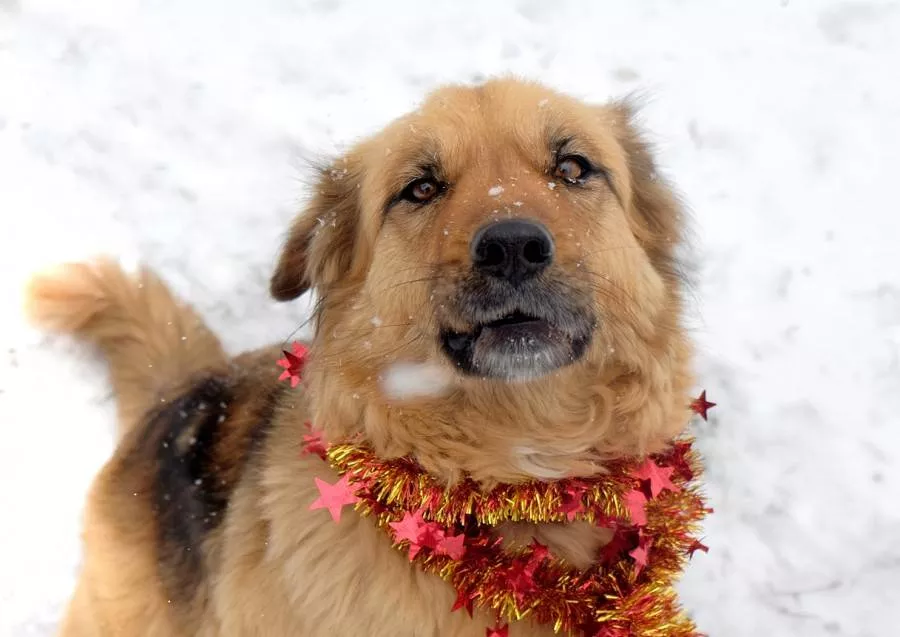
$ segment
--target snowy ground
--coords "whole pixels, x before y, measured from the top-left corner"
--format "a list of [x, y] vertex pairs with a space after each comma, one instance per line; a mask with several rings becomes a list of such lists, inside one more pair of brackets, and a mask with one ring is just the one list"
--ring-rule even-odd
[[695, 214], [700, 274], [695, 325], [703, 383], [720, 406], [700, 434], [709, 465], [709, 490], [717, 513], [706, 528], [711, 554], [697, 557], [682, 585], [685, 603], [712, 637], [896, 635], [896, 605], [900, 598], [900, 299], [900, 210], [894, 193], [900, 161], [900, 7], [897, 3], [754, 0], [388, 2], [352, 1], [0, 0], [0, 519], [0, 635], [49, 635], [73, 583], [79, 557], [77, 534], [84, 490], [111, 448], [112, 407], [102, 366], [83, 349], [43, 337], [25, 327], [17, 307], [22, 281], [34, 269], [103, 251], [150, 263], [197, 306], [234, 350], [284, 338], [300, 320], [296, 307], [280, 307], [266, 299], [265, 284], [282, 230], [303, 193], [304, 161], [342, 146], [406, 110], [434, 84], [514, 71], [593, 100], [641, 89], [652, 97], [644, 118]]

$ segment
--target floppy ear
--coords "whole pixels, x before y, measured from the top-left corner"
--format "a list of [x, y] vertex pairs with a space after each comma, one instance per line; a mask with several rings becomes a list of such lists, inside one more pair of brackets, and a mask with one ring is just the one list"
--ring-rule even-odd
[[678, 269], [676, 265], [676, 250], [683, 238], [685, 217], [681, 203], [667, 180], [659, 173], [650, 144], [643, 137], [635, 123], [637, 109], [630, 101], [619, 101], [611, 105], [616, 117], [616, 135], [626, 154], [631, 186], [631, 195], [628, 204], [633, 232], [646, 251], [654, 265], [661, 273], [675, 276]]
[[336, 282], [349, 271], [353, 260], [359, 217], [359, 197], [360, 173], [352, 167], [357, 163], [342, 159], [319, 171], [315, 193], [306, 208], [295, 220], [292, 225], [270, 282], [270, 293], [277, 301], [287, 301], [297, 298], [312, 287], [326, 287]]

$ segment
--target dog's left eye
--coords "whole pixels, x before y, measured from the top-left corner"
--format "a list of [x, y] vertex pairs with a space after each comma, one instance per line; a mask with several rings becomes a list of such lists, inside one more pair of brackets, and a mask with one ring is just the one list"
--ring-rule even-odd
[[400, 198], [413, 203], [421, 204], [426, 203], [438, 195], [443, 189], [443, 185], [432, 176], [420, 178], [410, 183], [401, 193]]
[[570, 184], [577, 184], [584, 180], [591, 172], [591, 165], [585, 158], [579, 155], [568, 155], [560, 157], [554, 169], [554, 177], [562, 180]]

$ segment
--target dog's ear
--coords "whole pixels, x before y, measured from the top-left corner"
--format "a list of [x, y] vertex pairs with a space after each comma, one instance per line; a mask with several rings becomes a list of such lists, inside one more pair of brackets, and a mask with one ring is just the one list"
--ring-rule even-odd
[[675, 267], [675, 252], [683, 238], [685, 218], [682, 206], [670, 184], [659, 172], [651, 145], [646, 141], [635, 122], [637, 108], [631, 100], [623, 100], [610, 105], [615, 116], [616, 135], [625, 152], [630, 180], [630, 198], [626, 204], [634, 234], [647, 252], [651, 260], [660, 271], [669, 274]]
[[297, 298], [312, 287], [326, 287], [338, 281], [350, 269], [353, 259], [359, 216], [359, 190], [361, 178], [357, 162], [344, 158], [320, 170], [313, 196], [304, 211], [293, 222], [270, 282], [270, 293], [277, 301], [287, 301]]

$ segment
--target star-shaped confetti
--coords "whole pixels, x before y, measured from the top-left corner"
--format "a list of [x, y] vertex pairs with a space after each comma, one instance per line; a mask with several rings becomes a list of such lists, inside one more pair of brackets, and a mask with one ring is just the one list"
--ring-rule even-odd
[[609, 542], [600, 549], [600, 559], [602, 563], [608, 565], [616, 563], [624, 552], [634, 545], [635, 541], [635, 532], [627, 527], [617, 526], [612, 537]]
[[535, 591], [536, 587], [534, 580], [534, 569], [529, 560], [519, 558], [507, 569], [507, 582], [511, 589], [519, 605], [522, 606], [525, 596]]
[[503, 624], [502, 626], [498, 624], [498, 625], [494, 627], [490, 627], [486, 629], [486, 637], [508, 637], [508, 624]]
[[659, 467], [652, 459], [648, 457], [637, 470], [632, 473], [633, 476], [641, 480], [649, 481], [650, 496], [653, 498], [657, 497], [662, 490], [668, 490], [674, 492], [680, 491], [680, 487], [672, 483], [670, 478], [674, 471], [673, 467]]
[[308, 349], [303, 345], [295, 341], [292, 345], [292, 352], [283, 350], [284, 357], [275, 362], [276, 364], [284, 369], [278, 379], [279, 381], [289, 379], [292, 388], [296, 387], [299, 383], [301, 379], [301, 373], [308, 354]]
[[455, 560], [459, 560], [464, 556], [466, 548], [464, 544], [465, 538], [464, 534], [446, 535], [438, 541], [435, 547], [435, 552], [440, 555], [445, 555]]
[[691, 410], [702, 417], [705, 422], [707, 419], [707, 414], [708, 410], [716, 406], [717, 403], [709, 402], [706, 397], [706, 392], [704, 389], [698, 398], [693, 400], [690, 405]]
[[460, 559], [466, 550], [463, 544], [465, 539], [464, 535], [452, 536], [447, 536], [443, 529], [435, 522], [425, 522], [423, 515], [423, 511], [421, 508], [414, 512], [406, 512], [401, 521], [389, 523], [396, 542], [405, 541], [409, 542], [409, 560], [413, 560], [423, 548], [433, 549], [440, 554], [447, 555], [455, 559]]
[[423, 527], [420, 535], [419, 544], [424, 547], [431, 549], [436, 549], [439, 544], [444, 540], [446, 535], [443, 529], [435, 522], [426, 522]]
[[309, 433], [303, 435], [302, 444], [303, 448], [301, 454], [314, 454], [318, 456], [322, 459], [326, 459], [327, 447], [324, 441], [322, 432], [314, 429], [311, 422], [307, 421], [305, 425]]
[[540, 566], [544, 561], [550, 558], [550, 553], [548, 547], [542, 544], [535, 539], [532, 542], [529, 546], [531, 550], [531, 554], [529, 558], [529, 566], [533, 570]]
[[426, 523], [422, 514], [422, 508], [412, 513], [406, 512], [403, 518], [400, 522], [391, 522], [389, 525], [393, 531], [395, 542], [408, 541], [410, 545], [409, 550], [409, 558], [411, 562], [422, 549], [421, 541]]
[[645, 507], [647, 500], [646, 496], [639, 490], [632, 490], [625, 494], [624, 498], [626, 507], [628, 509], [632, 523], [636, 526], [644, 526], [647, 524], [646, 509]]
[[698, 540], [694, 540], [691, 545], [687, 550], [688, 556], [692, 558], [694, 554], [698, 550], [708, 554], [710, 548]]
[[687, 455], [691, 447], [691, 443], [687, 442], [679, 442], [674, 445], [671, 460], [671, 466], [675, 469], [675, 473], [679, 475], [686, 481], [690, 481], [694, 478], [694, 473], [688, 461]]
[[465, 609], [469, 616], [472, 617], [473, 615], [474, 602], [472, 596], [468, 593], [462, 590], [457, 590], [457, 597], [451, 609], [451, 612], [461, 609]]
[[568, 486], [562, 497], [562, 502], [558, 510], [561, 513], [565, 513], [568, 520], [573, 521], [578, 513], [585, 511], [582, 497], [586, 490], [583, 486], [575, 484]]
[[315, 482], [321, 496], [313, 502], [309, 507], [310, 511], [323, 508], [327, 509], [335, 522], [340, 522], [341, 512], [344, 506], [354, 504], [359, 500], [355, 493], [355, 487], [349, 483], [349, 476], [344, 476], [334, 484], [329, 483], [316, 477]]
[[647, 566], [649, 562], [649, 551], [651, 543], [651, 539], [640, 533], [638, 546], [628, 553], [634, 559], [635, 565], [635, 578], [639, 575], [643, 568]]
[[392, 522], [388, 524], [393, 529], [394, 539], [398, 542], [404, 540], [417, 544], [419, 543], [422, 530], [422, 527], [426, 524], [422, 514], [422, 508], [414, 512], [405, 512], [404, 516], [400, 522]]

